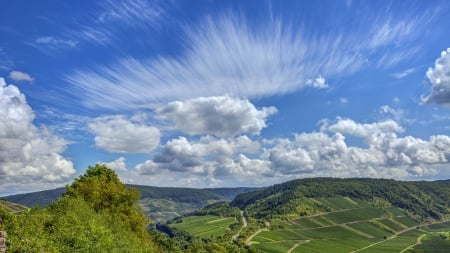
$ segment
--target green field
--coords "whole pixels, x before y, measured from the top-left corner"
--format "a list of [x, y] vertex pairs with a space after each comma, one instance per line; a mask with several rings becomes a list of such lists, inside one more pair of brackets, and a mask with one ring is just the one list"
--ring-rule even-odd
[[430, 252], [450, 252], [450, 240], [443, 240], [443, 235], [438, 235], [450, 230], [450, 221], [417, 229], [418, 222], [407, 216], [401, 210], [394, 207], [380, 208], [374, 207], [367, 203], [356, 202], [346, 198], [340, 197], [338, 198], [315, 198], [314, 202], [320, 205], [326, 205], [328, 210], [335, 210], [323, 214], [301, 217], [291, 220], [280, 220], [272, 221], [273, 229], [266, 231], [261, 231], [253, 237], [250, 243], [251, 247], [261, 252], [290, 252], [295, 253], [306, 252], [317, 253], [321, 252], [346, 253], [350, 252], [375, 253], [405, 252], [409, 253]]
[[362, 247], [369, 244], [373, 243], [373, 241], [368, 239], [358, 238], [349, 238], [345, 240], [337, 239], [332, 239], [316, 240], [303, 244], [301, 244], [291, 252], [296, 253], [301, 253], [305, 252], [318, 253], [328, 252], [339, 253], [347, 253]]
[[196, 236], [200, 237], [205, 238], [213, 236], [222, 236], [226, 234], [229, 230], [230, 225], [237, 223], [236, 218], [232, 217], [223, 217], [208, 215], [206, 216], [190, 216], [183, 218], [181, 223], [174, 223], [170, 225], [172, 227], [178, 230], [185, 231], [190, 234]]

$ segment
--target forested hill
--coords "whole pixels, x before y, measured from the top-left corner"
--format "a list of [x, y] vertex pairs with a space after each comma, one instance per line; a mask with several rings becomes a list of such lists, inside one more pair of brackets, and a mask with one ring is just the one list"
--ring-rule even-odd
[[[294, 180], [262, 189], [257, 191], [238, 195], [231, 203], [231, 205], [248, 210], [249, 214], [261, 218], [270, 215], [293, 213], [298, 212], [299, 207], [302, 203], [302, 198], [318, 198], [342, 196], [367, 201], [382, 203], [395, 206], [408, 211], [419, 218], [425, 218], [429, 217], [439, 219], [450, 213], [450, 180], [434, 181], [435, 182], [420, 181], [410, 182], [381, 179], [371, 179], [367, 178], [355, 179], [319, 178]], [[309, 210], [306, 206], [305, 211]]]
[[[141, 199], [151, 198], [152, 199], [170, 199], [176, 202], [186, 202], [195, 203], [202, 206], [215, 202], [227, 200], [231, 201], [236, 195], [258, 189], [259, 188], [248, 188], [244, 187], [230, 188], [214, 188], [202, 189], [188, 188], [166, 187], [160, 187], [137, 185], [127, 185], [128, 188], [137, 188], [141, 193]], [[8, 196], [2, 197], [1, 198], [30, 207], [35, 206], [46, 206], [57, 200], [67, 190], [63, 187], [54, 189]]]

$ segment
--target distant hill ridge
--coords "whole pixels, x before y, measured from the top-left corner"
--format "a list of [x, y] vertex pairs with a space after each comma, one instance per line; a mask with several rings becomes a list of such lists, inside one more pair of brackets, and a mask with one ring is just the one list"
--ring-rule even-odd
[[[211, 202], [230, 201], [238, 194], [256, 190], [261, 188], [242, 187], [230, 188], [209, 188], [203, 189], [171, 187], [161, 187], [137, 185], [127, 185], [128, 187], [135, 188], [141, 191], [141, 199], [151, 198], [154, 199], [171, 199], [175, 201], [196, 203], [201, 205], [205, 205]], [[7, 196], [0, 198], [31, 207], [34, 206], [46, 206], [59, 198], [66, 191], [65, 187], [62, 187], [54, 189], [34, 192]]]

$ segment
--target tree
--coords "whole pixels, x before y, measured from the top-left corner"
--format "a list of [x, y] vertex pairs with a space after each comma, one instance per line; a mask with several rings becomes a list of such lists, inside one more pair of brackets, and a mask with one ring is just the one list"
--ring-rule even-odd
[[104, 165], [98, 165], [88, 168], [85, 174], [76, 179], [71, 185], [67, 186], [67, 192], [63, 195], [73, 198], [82, 198], [93, 208], [95, 212], [108, 214], [112, 219], [111, 221], [119, 220], [126, 221], [128, 228], [137, 234], [140, 238], [146, 238], [148, 235], [146, 226], [150, 220], [146, 218], [137, 205], [137, 202], [140, 198], [140, 192], [136, 189], [128, 189], [120, 180], [115, 172]]

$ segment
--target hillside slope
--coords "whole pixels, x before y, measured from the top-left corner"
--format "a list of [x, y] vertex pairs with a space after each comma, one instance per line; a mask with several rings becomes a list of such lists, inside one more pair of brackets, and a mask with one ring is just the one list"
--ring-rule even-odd
[[2, 199], [0, 199], [0, 206], [4, 208], [7, 211], [13, 213], [19, 213], [22, 211], [27, 209], [27, 207], [23, 205], [12, 202]]
[[366, 178], [356, 179], [318, 178], [312, 178], [310, 179], [299, 179], [279, 184], [257, 191], [238, 195], [231, 203], [231, 205], [247, 210], [248, 214], [257, 218], [276, 215], [308, 215], [316, 209], [328, 210], [326, 206], [320, 206], [314, 203], [309, 202], [304, 198], [338, 197], [337, 196], [349, 197], [353, 199], [383, 203], [404, 209], [421, 219], [429, 217], [436, 219], [440, 219], [444, 216], [450, 214], [450, 180], [443, 181], [427, 182], [423, 181], [417, 182], [409, 182], [381, 179], [370, 179]]

